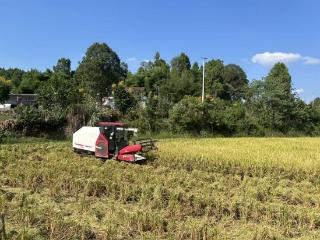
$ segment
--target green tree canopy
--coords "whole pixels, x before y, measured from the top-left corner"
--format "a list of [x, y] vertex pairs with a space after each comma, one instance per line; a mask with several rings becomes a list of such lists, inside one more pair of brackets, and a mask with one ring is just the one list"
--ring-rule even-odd
[[202, 104], [200, 99], [195, 97], [187, 96], [180, 101], [176, 104], [173, 107], [170, 111], [169, 116], [169, 121], [171, 122], [172, 130], [179, 132], [190, 131], [195, 133], [199, 133], [204, 123], [203, 114], [203, 104]]
[[114, 98], [115, 104], [117, 108], [122, 114], [126, 114], [127, 113], [136, 105], [136, 101], [132, 95], [127, 91], [122, 81], [118, 85], [114, 86]]
[[211, 60], [206, 63], [205, 68], [205, 72], [206, 92], [209, 94], [214, 96], [215, 97], [225, 98], [225, 94], [226, 95], [223, 81], [224, 69], [223, 61], [221, 60]]
[[178, 74], [182, 74], [183, 71], [190, 70], [191, 66], [190, 60], [188, 56], [184, 53], [181, 53], [180, 55], [172, 59], [171, 64], [172, 72]]
[[11, 86], [11, 82], [10, 80], [6, 80], [4, 77], [0, 76], [0, 103], [4, 103], [8, 98], [10, 93]]
[[76, 101], [78, 94], [77, 88], [75, 88], [71, 78], [66, 76], [65, 74], [55, 73], [51, 77], [47, 82], [43, 82], [39, 88], [37, 92], [39, 95], [38, 100], [39, 104], [48, 109], [53, 108], [55, 105], [62, 109], [65, 109]]
[[271, 70], [266, 78], [266, 86], [271, 92], [273, 88], [278, 88], [275, 90], [281, 91], [282, 94], [288, 96], [292, 95], [292, 87], [291, 76], [287, 67], [284, 63], [278, 63], [274, 65], [274, 66]]
[[164, 82], [169, 78], [170, 72], [170, 68], [168, 64], [167, 64], [165, 60], [161, 59], [160, 54], [157, 52], [155, 56], [153, 64], [151, 66], [149, 73], [149, 77], [145, 79], [145, 85], [147, 88], [147, 92], [153, 91], [157, 91], [160, 86], [166, 83]]
[[107, 44], [103, 43], [93, 43], [87, 50], [85, 55], [79, 65], [75, 76], [80, 85], [86, 88], [92, 96], [100, 100], [111, 92], [112, 84], [117, 83], [125, 78], [127, 73], [127, 69], [125, 69], [118, 56]]
[[0, 76], [4, 77], [6, 79], [11, 81], [11, 91], [15, 93], [19, 92], [19, 86], [22, 80], [22, 78], [25, 73], [26, 72], [22, 70], [17, 68], [10, 68], [8, 69], [0, 68]]
[[272, 131], [279, 131], [285, 133], [294, 127], [294, 120], [296, 116], [295, 113], [295, 106], [301, 106], [301, 104], [296, 103], [295, 97], [292, 93], [291, 77], [288, 69], [285, 64], [281, 63], [277, 63], [270, 71], [268, 75], [264, 81], [256, 81], [254, 85], [253, 83], [250, 90], [251, 99], [248, 100], [253, 106], [252, 108], [257, 116], [258, 116], [263, 126], [268, 129]]
[[22, 80], [19, 87], [19, 91], [24, 94], [33, 94], [38, 88], [40, 84], [41, 80], [41, 74], [38, 70], [32, 69], [24, 74], [22, 78]]
[[320, 97], [318, 97], [314, 99], [310, 104], [312, 106], [320, 111]]
[[156, 92], [161, 86], [165, 84], [166, 80], [168, 80], [170, 73], [170, 68], [169, 66], [164, 59], [163, 60], [158, 52], [157, 52], [155, 56], [153, 61], [144, 62], [142, 63], [140, 68], [138, 69], [136, 74], [129, 74], [128, 77], [128, 81], [126, 81], [126, 85], [133, 86], [146, 87], [146, 91], [147, 93], [152, 92]]
[[53, 71], [56, 73], [65, 74], [63, 75], [70, 76], [71, 74], [71, 61], [68, 59], [64, 58], [60, 58], [57, 63], [53, 68]]
[[244, 97], [245, 95], [246, 90], [248, 86], [248, 81], [246, 73], [243, 70], [240, 66], [233, 64], [229, 64], [224, 67], [223, 76], [223, 82], [228, 85], [229, 92], [229, 98], [233, 100], [238, 100]]

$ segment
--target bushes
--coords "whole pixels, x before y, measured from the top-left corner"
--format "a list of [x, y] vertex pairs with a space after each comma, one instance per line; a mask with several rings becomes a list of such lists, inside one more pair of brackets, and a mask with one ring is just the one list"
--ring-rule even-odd
[[23, 135], [39, 135], [43, 133], [48, 133], [53, 132], [58, 135], [63, 132], [63, 128], [66, 122], [66, 110], [58, 108], [54, 109], [44, 109], [40, 107], [38, 108], [34, 106], [19, 106], [16, 110], [16, 125], [17, 123], [16, 129], [22, 132]]
[[240, 102], [235, 102], [231, 104], [228, 104], [224, 101], [220, 99], [215, 99], [207, 100], [203, 105], [199, 98], [187, 96], [174, 106], [169, 113], [169, 121], [172, 130], [176, 132], [190, 132], [203, 135], [212, 134], [219, 134], [228, 135], [239, 134], [241, 135], [258, 134], [260, 130], [259, 124], [250, 116], [246, 112], [245, 106]]
[[119, 111], [107, 108], [100, 107], [96, 107], [91, 115], [90, 122], [89, 120], [89, 125], [94, 126], [95, 126], [96, 123], [103, 121], [118, 121], [120, 117], [121, 113], [120, 115]]
[[0, 77], [0, 104], [1, 104], [6, 100], [8, 99], [11, 88], [11, 81], [7, 80], [1, 76]]
[[204, 116], [205, 118], [205, 109], [201, 102], [198, 98], [187, 96], [175, 105], [171, 110], [169, 114], [169, 120], [171, 125], [171, 129], [178, 132], [190, 131], [198, 134], [203, 127], [205, 121]]
[[16, 122], [13, 120], [7, 120], [0, 122], [0, 143], [2, 143], [4, 139], [5, 138], [11, 136], [13, 131], [15, 130], [16, 126]]
[[125, 87], [121, 81], [117, 86], [114, 86], [114, 96], [115, 104], [117, 108], [122, 114], [126, 114], [127, 113], [136, 105], [136, 101], [132, 94], [129, 93], [125, 88]]

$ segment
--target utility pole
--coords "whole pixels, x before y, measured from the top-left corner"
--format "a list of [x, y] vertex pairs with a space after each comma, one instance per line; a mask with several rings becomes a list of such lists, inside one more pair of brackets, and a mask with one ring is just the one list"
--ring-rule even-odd
[[209, 58], [203, 57], [202, 56], [203, 62], [203, 72], [202, 87], [202, 103], [204, 103], [205, 88], [205, 61]]

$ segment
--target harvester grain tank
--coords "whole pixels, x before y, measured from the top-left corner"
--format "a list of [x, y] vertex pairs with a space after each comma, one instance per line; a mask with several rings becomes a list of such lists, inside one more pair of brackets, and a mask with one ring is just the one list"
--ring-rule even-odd
[[129, 128], [125, 123], [119, 122], [100, 122], [97, 126], [93, 127], [86, 126], [81, 128], [73, 134], [73, 147], [75, 152], [80, 153], [85, 153], [94, 154], [97, 158], [116, 159], [122, 161], [132, 162], [141, 161], [146, 159], [143, 153], [156, 149], [155, 141], [151, 139], [144, 139], [135, 141], [133, 145], [129, 145], [129, 140], [138, 130], [134, 128]]

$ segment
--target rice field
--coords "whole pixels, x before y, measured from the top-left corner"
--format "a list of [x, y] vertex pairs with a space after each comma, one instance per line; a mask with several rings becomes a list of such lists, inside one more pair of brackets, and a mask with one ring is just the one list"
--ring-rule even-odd
[[253, 239], [320, 239], [320, 138], [239, 138], [191, 139], [176, 139], [160, 140], [158, 144], [159, 151], [151, 155], [149, 161], [143, 164], [131, 164], [109, 160], [105, 162], [98, 159], [76, 155], [72, 150], [70, 142], [31, 142], [0, 145], [0, 239], [68, 239]]

